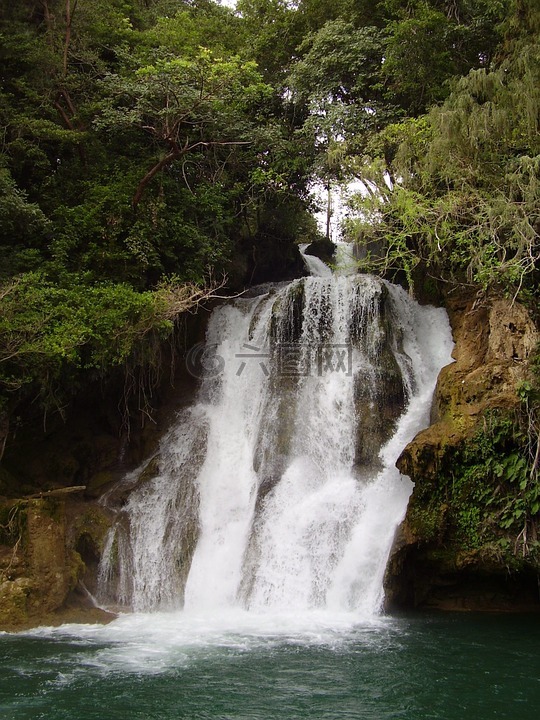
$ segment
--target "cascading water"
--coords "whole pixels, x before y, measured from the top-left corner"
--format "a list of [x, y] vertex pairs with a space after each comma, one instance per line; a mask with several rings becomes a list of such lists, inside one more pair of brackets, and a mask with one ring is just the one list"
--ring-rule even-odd
[[299, 245], [300, 252], [303, 258], [305, 266], [311, 275], [317, 277], [331, 277], [332, 273], [331, 269], [320, 259], [318, 257], [305, 253], [305, 251], [308, 247], [308, 243]]
[[401, 477], [393, 464], [402, 448], [426, 423], [438, 370], [451, 360], [452, 339], [444, 310], [419, 306], [400, 288], [368, 275], [316, 276], [273, 287], [250, 299], [237, 299], [213, 311], [202, 358], [206, 370], [195, 406], [180, 413], [176, 424], [162, 442], [160, 452], [133, 484], [129, 499], [110, 534], [100, 568], [98, 601], [143, 611], [184, 607], [189, 612], [240, 607], [255, 612], [305, 610], [350, 611], [366, 616], [378, 612], [382, 601], [382, 580], [395, 529], [403, 517], [412, 486], [408, 478]]

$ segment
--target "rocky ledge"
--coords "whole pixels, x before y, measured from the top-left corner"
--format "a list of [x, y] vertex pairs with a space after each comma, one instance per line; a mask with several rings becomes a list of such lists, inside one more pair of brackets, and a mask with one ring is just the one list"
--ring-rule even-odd
[[540, 502], [537, 473], [531, 472], [530, 459], [526, 456], [527, 436], [527, 415], [532, 409], [529, 396], [534, 383], [532, 367], [538, 355], [539, 332], [526, 308], [506, 298], [479, 302], [471, 298], [449, 299], [448, 307], [455, 340], [454, 363], [443, 369], [439, 378], [433, 404], [431, 426], [416, 436], [399, 457], [397, 465], [415, 484], [405, 519], [397, 534], [385, 579], [388, 609], [419, 607], [423, 608], [489, 610], [538, 610], [540, 555], [537, 534]]

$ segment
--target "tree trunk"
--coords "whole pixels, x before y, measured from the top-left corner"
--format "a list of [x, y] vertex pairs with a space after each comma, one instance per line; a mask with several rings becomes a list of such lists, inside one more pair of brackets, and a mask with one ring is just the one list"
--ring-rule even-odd
[[69, 48], [71, 41], [71, 35], [73, 15], [76, 9], [78, 0], [74, 0], [72, 7], [71, 0], [66, 0], [65, 20], [66, 26], [64, 41], [63, 62], [63, 78], [65, 78], [67, 74], [68, 58]]
[[331, 185], [328, 179], [326, 188], [327, 190], [327, 198], [326, 221], [326, 239], [329, 240], [331, 239], [331, 226], [332, 208], [332, 204]]
[[165, 167], [170, 164], [182, 154], [179, 150], [173, 150], [165, 156], [149, 170], [139, 183], [132, 200], [132, 205], [134, 209], [137, 207], [147, 186], [156, 174], [157, 174]]

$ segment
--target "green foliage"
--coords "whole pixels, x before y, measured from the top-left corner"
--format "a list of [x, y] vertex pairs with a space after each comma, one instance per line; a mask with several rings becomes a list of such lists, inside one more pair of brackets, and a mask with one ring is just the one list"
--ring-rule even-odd
[[[286, 82], [298, 109], [297, 116], [303, 116], [303, 132], [312, 138], [317, 153], [322, 157], [335, 142], [342, 146], [342, 175], [366, 177], [364, 153], [382, 152], [390, 177], [397, 177], [391, 165], [401, 141], [398, 127], [384, 137], [387, 128], [419, 116], [432, 105], [448, 97], [451, 87], [450, 81], [474, 68], [487, 68], [500, 38], [500, 25], [508, 6], [507, 0], [491, 3], [486, 0], [467, 0], [450, 4], [423, 0], [401, 3], [390, 0], [371, 3], [343, 1], [331, 4], [323, 0], [304, 0], [297, 5], [296, 26], [304, 28], [302, 40], [298, 45]], [[327, 164], [322, 160], [313, 164], [313, 174], [324, 181], [330, 174]], [[356, 154], [358, 162], [350, 161]]]
[[391, 19], [384, 30], [389, 34], [383, 73], [396, 100], [412, 116], [424, 112], [432, 105], [445, 99], [449, 93], [449, 80], [465, 74], [472, 68], [487, 67], [500, 39], [500, 25], [508, 11], [508, 0], [460, 0], [450, 3], [415, 1], [405, 4], [389, 0], [386, 4]]
[[537, 41], [520, 44], [497, 68], [474, 70], [456, 82], [446, 103], [432, 109], [425, 117], [388, 126], [370, 146], [374, 153], [383, 154], [396, 181], [385, 205], [379, 208], [380, 227], [371, 229], [376, 233], [390, 233], [394, 237], [380, 266], [384, 268], [398, 268], [402, 260], [410, 265], [410, 255], [431, 274], [447, 281], [474, 284], [484, 289], [501, 288], [514, 293], [528, 287], [534, 290], [540, 256], [539, 234], [540, 226], [540, 148], [539, 141], [540, 93], [540, 45]]
[[426, 506], [419, 503], [411, 503], [408, 510], [408, 520], [416, 536], [420, 539], [422, 543], [438, 543], [444, 530], [444, 518], [447, 505], [432, 503]]
[[241, 13], [246, 40], [245, 53], [256, 61], [266, 81], [280, 85], [296, 48], [301, 41], [302, 35], [296, 24], [296, 13], [290, 3], [285, 0], [237, 0], [237, 10]]
[[[203, 282], [209, 266], [219, 272], [244, 266], [244, 278], [253, 276], [245, 263], [277, 264], [299, 238], [308, 239], [317, 231], [308, 215], [308, 183], [314, 176], [328, 183], [354, 176], [369, 180], [369, 208], [356, 206], [364, 217], [350, 222], [349, 234], [374, 240], [366, 265], [404, 274], [410, 285], [420, 272], [455, 281], [533, 291], [537, 269], [539, 144], [538, 45], [532, 0], [521, 0], [510, 13], [508, 0], [410, 0], [337, 0], [240, 0], [237, 12], [208, 0], [26, 0], [5, 5], [0, 15], [0, 57], [3, 67], [0, 118], [3, 130], [0, 166], [0, 234], [2, 301], [0, 378], [11, 409], [24, 397], [53, 397], [61, 385], [74, 391], [78, 383], [141, 355], [146, 341], [168, 331], [170, 316], [158, 309], [162, 278], [175, 274], [180, 287]], [[396, 191], [388, 189], [383, 173], [388, 172]], [[382, 261], [376, 251], [389, 238]], [[423, 115], [431, 103], [445, 103]]]
[[218, 53], [228, 55], [235, 54], [241, 51], [244, 38], [244, 25], [240, 20], [229, 8], [209, 2], [199, 7], [186, 4], [185, 9], [174, 8], [173, 12], [157, 17], [155, 24], [144, 34], [144, 42], [148, 47], [148, 56], [155, 54], [158, 47], [161, 53], [165, 51], [172, 56], [192, 57], [196, 56], [201, 47], [211, 48]]
[[[288, 104], [277, 89], [265, 83], [253, 59], [256, 46], [250, 30], [262, 31], [255, 22], [208, 0], [90, 0], [83, 2], [48, 0], [38, 3], [29, 0], [3, 8], [0, 17], [0, 56], [4, 65], [0, 114], [3, 130], [0, 166], [0, 240], [1, 262], [0, 377], [2, 405], [11, 415], [24, 400], [39, 397], [45, 406], [59, 406], [85, 382], [125, 364], [152, 363], [159, 339], [170, 331], [175, 315], [201, 296], [192, 283], [203, 285], [210, 269], [217, 276], [226, 271], [234, 256], [256, 238], [281, 243], [279, 223], [273, 215], [284, 210], [284, 236], [289, 246], [305, 229], [307, 166], [303, 144], [294, 145]], [[174, 291], [160, 289], [164, 278], [175, 275]], [[291, 16], [290, 8], [282, 7], [283, 18]], [[186, 302], [178, 301], [184, 287]]]
[[301, 97], [316, 98], [332, 98], [334, 102], [339, 101], [349, 104], [355, 101], [368, 98], [370, 103], [374, 102], [383, 54], [383, 35], [377, 28], [369, 27], [356, 29], [353, 24], [340, 20], [334, 20], [325, 24], [320, 30], [307, 36], [299, 48], [302, 57], [294, 66], [289, 77], [289, 84]]
[[69, 286], [59, 286], [38, 273], [22, 275], [1, 290], [3, 314], [0, 319], [0, 386], [4, 399], [23, 388], [26, 394], [30, 392], [40, 395], [45, 405], [59, 392], [64, 382], [73, 381], [76, 372], [91, 369], [102, 373], [129, 360], [135, 352], [143, 349], [141, 342], [151, 333], [158, 338], [170, 333], [172, 323], [163, 317], [164, 311], [159, 295], [152, 293], [138, 293], [125, 285], [109, 285], [87, 286], [76, 276], [71, 276]]
[[383, 32], [377, 27], [357, 27], [352, 23], [339, 18], [325, 23], [315, 31], [308, 34], [298, 48], [299, 58], [293, 65], [287, 79], [287, 84], [297, 110], [305, 119], [297, 134], [304, 144], [311, 144], [313, 159], [311, 169], [314, 176], [326, 183], [331, 179], [341, 180], [350, 173], [346, 165], [350, 157], [363, 149], [370, 133], [399, 116], [399, 110], [387, 102], [381, 80], [381, 71], [385, 45]]
[[[513, 554], [528, 558], [536, 552], [536, 539], [540, 515], [540, 479], [535, 458], [531, 455], [528, 418], [525, 406], [517, 417], [506, 414], [502, 411], [492, 411], [485, 414], [482, 425], [475, 435], [459, 447], [449, 450], [439, 470], [436, 483], [426, 487], [413, 503], [410, 515], [414, 530], [423, 541], [445, 543], [449, 538], [462, 550], [487, 552], [489, 548], [495, 548], [510, 560]], [[539, 438], [535, 435], [535, 446]]]
[[0, 248], [3, 254], [3, 261], [0, 267], [0, 278], [10, 276], [24, 269], [37, 265], [42, 258], [41, 249], [46, 240], [47, 233], [50, 229], [50, 223], [37, 204], [28, 202], [27, 195], [17, 187], [7, 170], [0, 167]]
[[428, 106], [444, 98], [447, 92], [444, 83], [457, 72], [452, 63], [452, 52], [447, 40], [449, 21], [444, 13], [425, 6], [421, 6], [414, 16], [390, 23], [388, 27], [390, 34], [384, 66], [384, 73], [390, 80], [392, 88], [400, 102], [413, 114], [423, 110]]

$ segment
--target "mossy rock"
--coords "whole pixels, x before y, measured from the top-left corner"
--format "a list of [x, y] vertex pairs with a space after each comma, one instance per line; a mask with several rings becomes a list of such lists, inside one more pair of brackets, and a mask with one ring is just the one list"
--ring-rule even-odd
[[82, 544], [93, 548], [94, 554], [99, 557], [103, 548], [108, 531], [111, 525], [111, 518], [103, 507], [95, 505], [85, 510], [85, 512], [74, 520], [70, 529], [70, 534], [72, 538], [71, 542], [83, 558], [88, 554], [80, 551], [81, 541], [85, 539]]
[[76, 551], [70, 551], [66, 560], [66, 566], [69, 584], [68, 587], [69, 591], [74, 590], [77, 586], [86, 569], [86, 564], [80, 553]]
[[446, 528], [446, 518], [448, 510], [448, 505], [444, 503], [431, 505], [426, 507], [417, 502], [412, 499], [407, 513], [408, 527], [409, 531], [418, 543], [433, 543], [438, 544], [444, 535]]
[[0, 503], [0, 543], [12, 547], [17, 543], [24, 541], [26, 526], [26, 505], [22, 502], [18, 500], [8, 500]]

